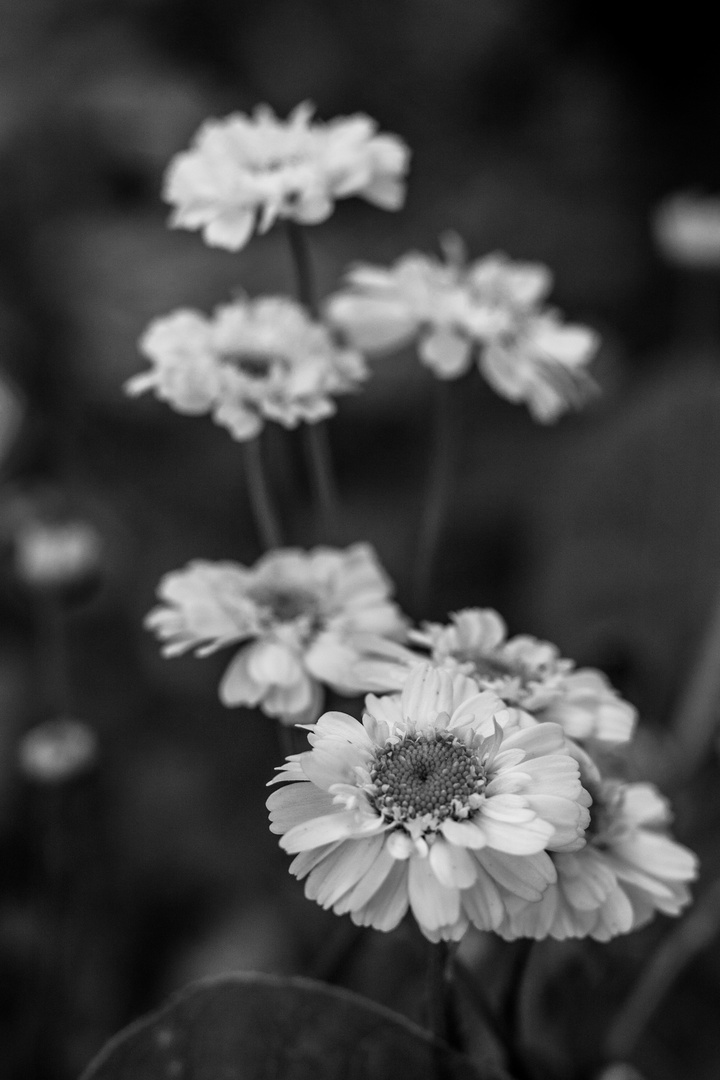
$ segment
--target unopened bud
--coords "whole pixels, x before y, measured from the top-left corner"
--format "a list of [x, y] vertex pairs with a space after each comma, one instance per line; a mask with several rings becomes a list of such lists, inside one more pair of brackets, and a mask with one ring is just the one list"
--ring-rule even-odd
[[60, 717], [40, 723], [27, 732], [20, 742], [18, 748], [19, 765], [26, 776], [33, 780], [44, 783], [61, 783], [71, 779], [90, 768], [95, 762], [97, 755], [97, 740], [95, 734], [86, 724], [72, 718]]
[[100, 535], [92, 525], [84, 521], [51, 522], [31, 520], [23, 523], [16, 534], [15, 543], [17, 573], [26, 584], [41, 588], [51, 588], [75, 585], [91, 575], [98, 569], [102, 547]]

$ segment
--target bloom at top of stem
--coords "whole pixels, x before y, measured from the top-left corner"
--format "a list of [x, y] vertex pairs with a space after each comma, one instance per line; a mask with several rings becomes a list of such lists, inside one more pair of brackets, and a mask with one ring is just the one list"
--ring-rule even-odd
[[579, 407], [595, 388], [585, 369], [600, 345], [597, 333], [585, 326], [563, 323], [557, 311], [543, 304], [553, 281], [549, 270], [541, 264], [516, 262], [497, 252], [466, 265], [461, 243], [457, 237], [445, 237], [446, 261], [414, 252], [402, 257], [390, 268], [361, 264], [351, 267], [346, 276], [346, 287], [329, 298], [326, 305], [327, 318], [358, 348], [368, 352], [392, 350], [416, 341], [421, 361], [441, 379], [454, 379], [469, 371], [475, 354], [480, 371], [496, 392], [514, 402], [525, 401], [536, 421], [552, 422], [570, 407]]
[[207, 120], [198, 131], [189, 150], [179, 153], [171, 162], [165, 176], [163, 198], [173, 206], [170, 226], [202, 231], [207, 244], [235, 251], [245, 246], [255, 230], [266, 232], [279, 217], [310, 225], [327, 220], [337, 199], [357, 195], [386, 210], [399, 210], [405, 199], [405, 179], [410, 157], [406, 144], [396, 135], [378, 133], [376, 121], [361, 113], [324, 123], [313, 120], [313, 107], [307, 102], [298, 106], [285, 121], [278, 118], [268, 105], [258, 105], [251, 116], [237, 112], [222, 119]]
[[216, 309], [211, 319], [193, 310], [182, 309], [152, 322], [141, 339], [139, 348], [151, 363], [150, 370], [132, 377], [124, 387], [131, 396], [150, 390], [180, 413], [191, 414], [211, 413], [215, 422], [227, 428], [235, 439], [242, 441], [255, 437], [268, 419], [290, 428], [321, 420], [335, 413], [334, 395], [355, 391], [368, 374], [362, 355], [357, 350], [339, 346], [326, 326], [311, 319], [301, 305], [289, 298], [268, 296], [254, 299], [239, 298]]
[[423, 664], [413, 670], [401, 694], [382, 697], [368, 695], [363, 723], [341, 712], [325, 713], [309, 730], [310, 751], [289, 756], [273, 782], [290, 781], [268, 798], [272, 831], [282, 835], [281, 848], [296, 856], [289, 870], [299, 878], [307, 877], [305, 895], [339, 914], [349, 913], [355, 923], [390, 931], [410, 907], [424, 935], [432, 940], [460, 938], [469, 924], [493, 930], [504, 919], [503, 893], [536, 900], [556, 877], [546, 849], [572, 849], [583, 842], [589, 799], [581, 784], [578, 763], [570, 754], [560, 727], [550, 723], [520, 728], [500, 700], [462, 674]]
[[242, 644], [225, 673], [220, 686], [220, 698], [227, 706], [258, 706], [267, 714], [290, 724], [314, 720], [321, 710], [322, 684], [347, 695], [385, 689], [396, 662], [395, 652], [404, 652], [396, 642], [406, 637], [406, 621], [391, 598], [392, 586], [369, 544], [355, 544], [344, 550], [320, 547], [307, 551], [290, 548], [271, 551], [250, 568], [233, 562], [195, 561], [182, 570], [164, 575], [157, 592], [162, 604], [150, 612], [145, 623], [164, 643], [164, 655], [175, 656], [194, 648], [201, 657], [233, 644]]
[[667, 802], [650, 783], [628, 783], [601, 777], [594, 763], [582, 751], [576, 750], [584, 783], [593, 796], [586, 846], [573, 852], [553, 853], [552, 858], [557, 877], [537, 902], [523, 902], [512, 896], [506, 896], [505, 915], [498, 932], [506, 938], [550, 936], [559, 939], [590, 936], [602, 942], [645, 925], [657, 911], [677, 916], [690, 900], [688, 884], [697, 876], [698, 862], [695, 854], [669, 837], [670, 812]]
[[572, 661], [561, 657], [556, 646], [527, 635], [508, 638], [506, 624], [494, 609], [472, 608], [453, 613], [449, 624], [425, 623], [421, 630], [409, 634], [414, 642], [429, 649], [434, 662], [459, 664], [482, 686], [491, 689], [510, 705], [518, 706], [538, 719], [558, 723], [569, 736], [576, 740], [596, 740], [608, 744], [627, 742], [632, 737], [637, 717], [635, 708], [619, 696], [601, 672], [588, 668], [576, 669]]

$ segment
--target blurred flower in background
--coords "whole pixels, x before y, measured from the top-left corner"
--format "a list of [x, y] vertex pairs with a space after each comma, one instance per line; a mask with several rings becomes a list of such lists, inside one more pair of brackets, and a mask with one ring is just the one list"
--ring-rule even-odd
[[398, 210], [403, 204], [405, 192], [404, 178], [410, 155], [403, 141], [394, 135], [378, 134], [376, 122], [361, 114], [336, 119], [328, 123], [312, 122], [313, 107], [305, 102], [294, 109], [286, 121], [279, 120], [269, 106], [258, 106], [251, 117], [237, 112], [221, 120], [208, 120], [197, 133], [192, 149], [174, 157], [165, 177], [164, 198], [175, 207], [169, 223], [176, 228], [202, 229], [205, 241], [210, 245], [237, 251], [246, 245], [255, 230], [266, 232], [279, 217], [311, 225], [329, 218], [336, 199], [357, 195], [386, 210]]
[[425, 623], [421, 630], [410, 631], [414, 642], [431, 650], [432, 659], [439, 664], [458, 664], [483, 687], [491, 689], [510, 705], [517, 706], [543, 720], [559, 723], [570, 737], [577, 740], [593, 739], [608, 744], [625, 743], [632, 737], [637, 718], [636, 709], [618, 695], [601, 672], [588, 668], [576, 669], [573, 660], [561, 658], [558, 649], [552, 644], [523, 634], [508, 639], [506, 623], [494, 609], [473, 608], [453, 613], [450, 624]]
[[710, 269], [720, 267], [720, 197], [704, 195], [692, 192], [683, 192], [670, 195], [658, 205], [653, 216], [653, 229], [655, 240], [662, 254], [671, 262], [692, 269]]
[[18, 758], [21, 769], [28, 778], [43, 783], [61, 783], [71, 779], [90, 768], [95, 762], [97, 755], [97, 739], [92, 729], [82, 722], [70, 717], [57, 717], [43, 722], [30, 729], [18, 743]]
[[220, 685], [220, 696], [226, 706], [258, 706], [267, 714], [290, 724], [313, 721], [321, 710], [323, 684], [345, 695], [389, 688], [387, 669], [394, 668], [393, 642], [406, 636], [406, 624], [396, 604], [390, 600], [392, 588], [371, 547], [358, 543], [343, 551], [322, 547], [306, 552], [294, 548], [271, 551], [250, 568], [234, 563], [192, 562], [186, 569], [165, 575], [157, 591], [162, 604], [149, 613], [145, 624], [164, 642], [164, 655], [176, 656], [194, 647], [202, 657], [234, 643], [245, 642], [229, 666]]
[[102, 550], [102, 539], [94, 525], [83, 520], [47, 521], [39, 519], [29, 519], [20, 525], [15, 536], [15, 559], [17, 576], [27, 585], [38, 588], [48, 588], [70, 586], [93, 576], [98, 571]]
[[554, 422], [568, 408], [581, 406], [595, 387], [585, 368], [599, 347], [599, 336], [588, 327], [563, 323], [558, 313], [542, 304], [553, 283], [549, 269], [541, 264], [514, 262], [499, 252], [466, 265], [463, 243], [453, 235], [443, 238], [445, 261], [413, 252], [401, 258], [389, 269], [362, 263], [350, 268], [346, 275], [346, 287], [327, 300], [327, 317], [356, 347], [369, 352], [394, 350], [416, 340], [421, 361], [440, 379], [456, 379], [470, 370], [475, 352], [481, 373], [496, 392], [512, 402], [525, 402], [536, 421]]
[[140, 341], [140, 349], [151, 362], [151, 370], [134, 376], [126, 384], [127, 393], [137, 395], [151, 389], [180, 413], [199, 414], [208, 412], [238, 440], [252, 439], [261, 431], [267, 418], [292, 429], [302, 422], [314, 423], [335, 413], [334, 395], [357, 390], [368, 374], [364, 359], [356, 349], [338, 346], [326, 326], [311, 320], [301, 305], [286, 297], [262, 297], [252, 300], [244, 297], [217, 308], [211, 320], [193, 310], [180, 310], [152, 322]]

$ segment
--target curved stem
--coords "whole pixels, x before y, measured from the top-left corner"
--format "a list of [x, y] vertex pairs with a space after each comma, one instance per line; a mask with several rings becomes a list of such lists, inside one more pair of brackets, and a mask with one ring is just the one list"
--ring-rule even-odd
[[429, 463], [413, 579], [413, 595], [416, 608], [420, 613], [426, 608], [430, 597], [433, 572], [451, 493], [453, 474], [454, 414], [453, 388], [452, 383], [439, 381], [434, 394], [434, 412]]
[[308, 310], [314, 319], [319, 319], [319, 307], [309, 247], [303, 226], [289, 219], [286, 223], [288, 237], [295, 274], [298, 299]]
[[264, 547], [269, 550], [281, 546], [282, 541], [280, 527], [272, 505], [263, 467], [260, 443], [260, 439], [257, 437], [243, 443], [245, 471], [253, 514], [259, 536]]

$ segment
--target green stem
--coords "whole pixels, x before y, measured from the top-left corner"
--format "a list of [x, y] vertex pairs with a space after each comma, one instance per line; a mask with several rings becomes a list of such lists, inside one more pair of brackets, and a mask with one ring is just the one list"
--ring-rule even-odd
[[272, 505], [263, 467], [260, 439], [257, 437], [243, 443], [245, 470], [252, 509], [259, 537], [265, 549], [273, 549], [281, 546], [282, 541], [280, 527]]
[[452, 489], [455, 430], [454, 389], [450, 381], [438, 381], [434, 397], [434, 412], [429, 465], [427, 476], [419, 534], [413, 580], [413, 593], [415, 609], [419, 612], [426, 610], [431, 594], [432, 577]]
[[[325, 537], [334, 542], [339, 537], [339, 505], [326, 423], [321, 421], [304, 425], [304, 437], [314, 501], [320, 516]], [[314, 320], [320, 320], [320, 310], [307, 237], [304, 228], [294, 221], [287, 221], [287, 232], [295, 275], [297, 296]]]
[[448, 974], [449, 952], [448, 943], [444, 941], [431, 944], [430, 949], [427, 977], [427, 998], [428, 1026], [432, 1034], [437, 1038], [445, 1042], [448, 1034]]

